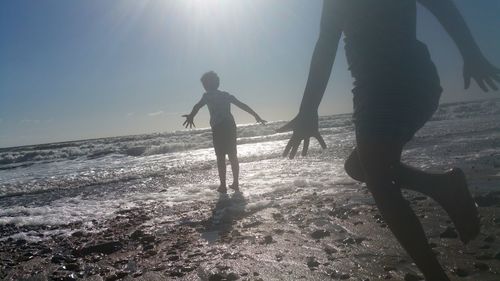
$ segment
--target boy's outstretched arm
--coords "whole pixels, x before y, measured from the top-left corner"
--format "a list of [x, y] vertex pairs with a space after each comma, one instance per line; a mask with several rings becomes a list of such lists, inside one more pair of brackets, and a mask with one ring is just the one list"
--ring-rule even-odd
[[232, 103], [239, 107], [241, 109], [252, 115], [255, 118], [256, 122], [263, 124], [267, 123], [267, 121], [262, 119], [256, 112], [247, 105], [240, 101], [236, 98], [233, 95], [231, 102]]
[[343, 14], [341, 10], [340, 2], [336, 0], [324, 0], [321, 20], [320, 35], [315, 47], [311, 62], [308, 78], [300, 108], [299, 113], [293, 120], [278, 130], [278, 132], [293, 130], [292, 136], [283, 152], [283, 156], [289, 155], [289, 159], [294, 157], [302, 140], [304, 140], [302, 155], [306, 155], [308, 149], [310, 137], [315, 137], [323, 148], [327, 147], [318, 130], [318, 115], [317, 111], [327, 86], [337, 51], [338, 43], [342, 33]]
[[206, 101], [203, 96], [202, 99], [196, 104], [194, 106], [190, 114], [186, 114], [181, 116], [186, 118], [186, 119], [183, 124], [184, 125], [186, 129], [189, 125], [190, 128], [195, 127], [194, 120], [195, 115], [198, 113], [199, 109], [205, 105], [206, 103]]
[[489, 87], [494, 90], [498, 90], [496, 83], [500, 83], [500, 70], [492, 65], [484, 56], [475, 41], [461, 14], [455, 5], [451, 0], [416, 0], [419, 2], [436, 16], [436, 17], [456, 44], [464, 60], [464, 68], [463, 72], [465, 89], [469, 88], [471, 78], [474, 79], [481, 89], [487, 92]]

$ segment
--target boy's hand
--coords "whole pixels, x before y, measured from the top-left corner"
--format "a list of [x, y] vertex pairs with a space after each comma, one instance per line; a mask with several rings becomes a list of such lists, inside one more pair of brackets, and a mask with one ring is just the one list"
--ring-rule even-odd
[[306, 155], [308, 150], [310, 137], [315, 137], [323, 149], [326, 149], [326, 144], [323, 139], [319, 132], [318, 127], [318, 118], [317, 114], [305, 115], [299, 113], [294, 119], [276, 131], [283, 132], [293, 130], [293, 133], [283, 153], [283, 157], [288, 155], [290, 159], [294, 158], [297, 152], [299, 146], [303, 139], [304, 142], [303, 147], [301, 155], [304, 156]]
[[191, 116], [190, 114], [186, 114], [181, 116], [186, 118], [186, 119], [183, 124], [184, 127], [185, 125], [185, 128], [188, 128], [189, 125], [189, 128], [196, 127], [194, 123], [194, 116]]
[[264, 120], [258, 116], [256, 117], [255, 118], [257, 123], [259, 123], [263, 125], [264, 125], [268, 122], [265, 120]]
[[464, 68], [463, 72], [464, 80], [464, 88], [468, 89], [470, 85], [471, 78], [475, 80], [478, 85], [484, 92], [488, 92], [489, 88], [493, 90], [497, 91], [499, 86], [495, 85], [500, 83], [500, 70], [491, 64], [487, 59], [481, 55], [476, 57], [467, 59], [464, 62]]

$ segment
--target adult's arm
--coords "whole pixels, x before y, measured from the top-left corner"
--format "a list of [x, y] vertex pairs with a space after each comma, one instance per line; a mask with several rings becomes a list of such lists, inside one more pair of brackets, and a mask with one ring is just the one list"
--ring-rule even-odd
[[320, 34], [313, 53], [308, 78], [304, 92], [298, 115], [294, 119], [278, 130], [280, 132], [292, 130], [294, 131], [283, 153], [283, 157], [289, 155], [289, 159], [294, 157], [302, 140], [304, 141], [302, 155], [306, 155], [308, 149], [310, 137], [315, 137], [323, 148], [327, 147], [318, 130], [318, 115], [317, 111], [327, 86], [331, 73], [343, 27], [343, 14], [340, 0], [324, 0], [321, 17]]
[[487, 92], [490, 88], [494, 90], [498, 90], [496, 83], [500, 83], [500, 70], [492, 65], [484, 56], [474, 39], [471, 32], [462, 16], [453, 1], [449, 0], [418, 0], [418, 2], [428, 9], [438, 20], [456, 44], [464, 60], [464, 68], [463, 72], [464, 80], [464, 88], [469, 88], [471, 78], [474, 79], [482, 90]]

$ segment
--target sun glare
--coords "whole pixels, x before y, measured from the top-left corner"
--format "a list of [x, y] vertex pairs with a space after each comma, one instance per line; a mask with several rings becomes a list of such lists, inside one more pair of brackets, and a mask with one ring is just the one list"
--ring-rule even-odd
[[202, 45], [205, 50], [212, 46], [222, 53], [219, 42], [225, 42], [225, 46], [229, 48], [232, 41], [243, 33], [254, 32], [256, 14], [262, 2], [257, 0], [179, 0], [171, 3], [175, 5], [175, 9], [180, 22], [184, 24], [185, 29], [188, 34], [190, 48], [195, 49]]
[[200, 21], [204, 22], [209, 21], [216, 21], [220, 23], [230, 24], [235, 22], [247, 20], [255, 12], [262, 1], [240, 0], [183, 0], [177, 2], [179, 8], [183, 9], [193, 21]]
[[239, 5], [239, 1], [229, 0], [186, 0], [182, 1], [188, 10], [192, 12], [194, 16], [199, 16], [203, 17], [208, 16], [213, 16], [217, 15], [218, 16], [227, 15], [233, 9]]

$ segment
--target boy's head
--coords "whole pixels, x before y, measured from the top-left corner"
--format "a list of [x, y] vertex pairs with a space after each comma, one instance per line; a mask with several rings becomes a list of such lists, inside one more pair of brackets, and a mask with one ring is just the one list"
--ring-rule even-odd
[[209, 72], [204, 73], [200, 79], [203, 86], [207, 91], [213, 91], [218, 89], [219, 85], [219, 78], [217, 74], [213, 71], [209, 71]]

